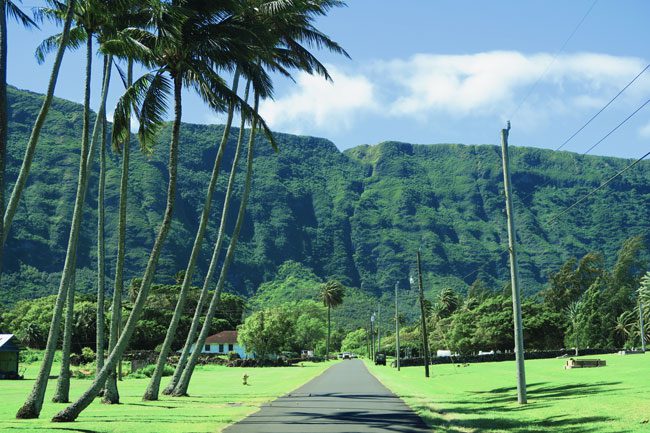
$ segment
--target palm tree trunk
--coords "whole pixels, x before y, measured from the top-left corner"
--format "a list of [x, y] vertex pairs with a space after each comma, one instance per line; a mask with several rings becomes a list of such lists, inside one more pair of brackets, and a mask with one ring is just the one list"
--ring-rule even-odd
[[[199, 224], [181, 287], [178, 300], [157, 361], [156, 367], [143, 397], [144, 401], [158, 400], [160, 383], [169, 352], [175, 336], [179, 321], [184, 312], [187, 295], [191, 282], [196, 262], [200, 253], [205, 232], [207, 227], [211, 209], [213, 194], [217, 183], [220, 167], [227, 143], [234, 113], [234, 102], [230, 102], [227, 120], [222, 137], [214, 163]], [[239, 77], [240, 72], [236, 71], [233, 83], [233, 93], [237, 92]]]
[[[0, 215], [4, 215], [4, 208], [5, 176], [7, 152], [8, 124], [7, 85], [7, 50], [8, 46], [7, 41], [7, 30], [6, 9], [5, 0], [1, 3], [2, 9], [0, 12]], [[4, 249], [1, 241], [0, 243], [0, 278], [2, 274], [3, 253]], [[0, 239], [4, 239], [4, 220], [0, 221]]]
[[68, 0], [64, 24], [60, 46], [59, 45], [52, 69], [46, 94], [35, 122], [28, 142], [19, 174], [13, 188], [6, 210], [4, 211], [2, 237], [0, 237], [0, 249], [4, 246], [23, 191], [25, 187], [42, 127], [44, 125], [54, 94], [61, 65], [67, 44], [69, 40], [69, 35], [72, 22], [75, 0]]
[[[169, 383], [162, 393], [166, 395], [172, 395], [179, 382], [184, 369], [201, 322], [201, 316], [206, 302], [209, 296], [209, 290], [212, 279], [216, 270], [221, 249], [222, 242], [225, 234], [225, 230], [236, 174], [236, 168], [240, 158], [245, 129], [245, 118], [242, 117], [240, 125], [237, 143], [234, 157], [224, 199], [220, 224], [216, 241], [213, 248], [213, 252], [208, 269], [189, 331], [181, 354], [173, 375]], [[246, 86], [244, 100], [247, 101], [249, 92], [250, 82]]]
[[103, 367], [104, 359], [105, 323], [105, 251], [104, 232], [105, 210], [104, 197], [105, 183], [107, 127], [106, 112], [106, 97], [111, 74], [112, 64], [112, 57], [109, 55], [104, 57], [104, 84], [105, 88], [102, 89], [102, 100], [98, 118], [102, 125], [102, 133], [100, 149], [100, 164], [98, 192], [98, 211], [97, 270], [97, 295], [96, 352], [96, 370], [99, 371]]
[[74, 310], [74, 300], [76, 284], [75, 283], [76, 270], [72, 276], [69, 285], [67, 297], [66, 314], [64, 328], [64, 333], [62, 349], [62, 357], [61, 366], [56, 389], [52, 402], [57, 403], [69, 403], [70, 378], [71, 374], [70, 369], [70, 361], [71, 343], [73, 330]]
[[[122, 145], [122, 167], [120, 183], [120, 198], [118, 216], [118, 230], [117, 253], [114, 289], [111, 310], [112, 308], [111, 324], [108, 349], [109, 353], [113, 350], [116, 344], [120, 333], [123, 285], [123, 276], [125, 256], [126, 225], [127, 209], [129, 165], [130, 161], [130, 129], [127, 128], [127, 134], [124, 142]], [[102, 402], [106, 404], [119, 404], [119, 392], [117, 386], [117, 380], [115, 367], [109, 373]], [[133, 80], [133, 60], [129, 58], [127, 69], [127, 87], [131, 87]], [[130, 124], [130, 114], [127, 120], [127, 124]]]
[[[230, 265], [233, 259], [240, 231], [242, 227], [252, 181], [254, 149], [257, 121], [254, 117], [252, 123], [248, 147], [247, 162], [247, 168], [244, 188], [234, 230], [230, 242], [221, 270], [220, 276], [208, 309], [202, 328], [194, 349], [188, 360], [179, 382], [172, 395], [177, 396], [186, 396], [187, 392], [192, 375], [203, 345], [208, 335], [215, 312], [220, 299], [220, 294], [225, 282]], [[259, 104], [259, 95], [255, 95], [255, 100], [254, 109], [257, 114]]]
[[73, 274], [76, 260], [76, 252], [79, 230], [83, 213], [83, 207], [88, 176], [87, 161], [89, 153], [89, 149], [90, 95], [90, 88], [92, 61], [92, 36], [90, 33], [87, 40], [86, 68], [83, 127], [78, 182], [74, 208], [65, 261], [50, 328], [43, 361], [31, 392], [26, 401], [15, 416], [21, 419], [36, 418], [40, 415], [49, 376], [58, 340], [63, 308], [69, 287], [69, 283]]
[[121, 358], [135, 329], [138, 320], [144, 307], [163, 245], [171, 227], [172, 217], [176, 193], [176, 187], [179, 141], [182, 113], [181, 103], [182, 77], [178, 76], [173, 76], [174, 86], [175, 116], [172, 131], [169, 160], [169, 179], [166, 208], [145, 272], [142, 279], [142, 283], [131, 313], [122, 333], [114, 348], [109, 355], [103, 369], [96, 374], [96, 378], [91, 385], [81, 396], [78, 400], [54, 416], [53, 422], [73, 422], [83, 410], [88, 407], [104, 386], [109, 373], [115, 369], [117, 363]]

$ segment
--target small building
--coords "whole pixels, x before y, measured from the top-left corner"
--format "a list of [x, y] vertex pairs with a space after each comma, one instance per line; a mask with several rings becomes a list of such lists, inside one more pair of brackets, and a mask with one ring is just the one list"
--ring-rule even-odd
[[17, 340], [13, 334], [0, 334], [0, 379], [16, 379], [20, 378], [18, 371], [20, 346]]
[[[242, 346], [237, 342], [238, 332], [233, 330], [223, 331], [217, 334], [212, 335], [207, 338], [201, 352], [205, 354], [227, 354], [230, 352], [236, 352], [242, 359], [247, 358], [253, 358], [253, 354], [248, 354]], [[191, 348], [192, 352], [195, 348], [195, 344]]]

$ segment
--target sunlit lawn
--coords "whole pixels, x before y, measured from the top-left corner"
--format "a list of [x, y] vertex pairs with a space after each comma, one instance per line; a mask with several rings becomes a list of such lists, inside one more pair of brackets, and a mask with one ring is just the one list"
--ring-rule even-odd
[[[66, 405], [50, 403], [57, 380], [50, 380], [43, 410], [39, 420], [15, 420], [15, 414], [33, 385], [33, 379], [37, 371], [37, 365], [30, 365], [26, 373], [26, 381], [0, 381], [0, 432], [60, 432], [64, 431], [95, 432], [151, 433], [168, 432], [216, 432], [252, 413], [262, 404], [291, 391], [319, 374], [333, 363], [325, 363], [303, 363], [304, 367], [299, 366], [276, 368], [231, 368], [220, 366], [198, 366], [189, 390], [190, 397], [176, 398], [161, 396], [161, 400], [156, 402], [142, 402], [141, 397], [149, 379], [126, 379], [118, 384], [123, 404], [117, 406], [103, 405], [98, 400], [82, 413], [77, 422], [70, 424], [54, 424], [49, 421], [54, 414]], [[72, 398], [78, 396], [90, 384], [90, 380], [78, 380], [72, 379]], [[249, 387], [242, 384], [243, 373], [249, 374]], [[162, 378], [164, 386], [169, 378]], [[56, 364], [51, 371], [58, 372]]]
[[598, 432], [650, 432], [650, 355], [599, 355], [607, 361], [607, 367], [563, 370], [565, 359], [530, 360], [526, 362], [529, 405], [516, 404], [515, 362], [484, 363], [461, 367], [450, 365], [436, 365], [431, 367], [431, 378], [424, 379], [424, 367], [407, 367], [398, 372], [392, 368], [368, 364], [370, 371], [421, 415], [424, 420], [438, 432], [458, 433], [463, 432], [554, 432], [575, 433]]

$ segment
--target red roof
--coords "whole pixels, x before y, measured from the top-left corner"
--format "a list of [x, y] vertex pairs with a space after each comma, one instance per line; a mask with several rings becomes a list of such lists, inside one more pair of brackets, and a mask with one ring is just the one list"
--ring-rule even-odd
[[233, 344], [237, 343], [237, 335], [238, 335], [237, 331], [232, 330], [228, 331], [223, 331], [217, 334], [212, 335], [208, 337], [205, 342], [207, 344], [215, 343], [220, 344]]

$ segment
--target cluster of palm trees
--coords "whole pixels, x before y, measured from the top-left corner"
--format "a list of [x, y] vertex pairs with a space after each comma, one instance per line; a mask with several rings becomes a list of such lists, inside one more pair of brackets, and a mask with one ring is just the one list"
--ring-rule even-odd
[[[181, 317], [209, 220], [214, 193], [235, 113], [242, 119], [213, 252], [196, 311], [172, 380], [164, 392], [176, 396], [186, 395], [199, 352], [190, 350], [193, 344], [201, 348], [209, 331], [237, 244], [251, 187], [257, 130], [262, 130], [271, 145], [276, 147], [271, 132], [258, 112], [260, 99], [271, 97], [273, 92], [272, 72], [289, 77], [295, 69], [330, 79], [326, 67], [308, 50], [321, 47], [346, 56], [344, 49], [312, 25], [315, 18], [345, 3], [334, 0], [52, 0], [31, 19], [9, 0], [0, 0], [4, 8], [0, 20], [0, 207], [5, 217], [0, 222], [0, 238], [2, 247], [21, 196], [54, 92], [60, 66], [66, 49], [86, 47], [86, 58], [83, 126], [76, 196], [65, 259], [43, 361], [29, 396], [17, 414], [17, 418], [35, 418], [40, 414], [62, 322], [64, 326], [63, 364], [54, 401], [69, 402], [69, 379], [68, 362], [74, 300], [77, 247], [89, 177], [95, 163], [95, 153], [99, 153], [97, 299], [97, 372], [93, 382], [80, 398], [58, 413], [52, 420], [60, 422], [73, 421], [97, 396], [102, 395], [104, 403], [119, 403], [119, 393], [116, 380], [116, 367], [128, 344], [148, 296], [162, 248], [171, 227], [175, 200], [184, 89], [196, 92], [210, 109], [228, 114], [213, 167], [197, 232], [181, 285], [177, 303], [154, 373], [144, 395], [144, 400], [156, 400], [159, 396], [162, 373]], [[38, 47], [37, 58], [43, 60], [50, 52], [56, 52], [49, 86], [26, 148], [23, 164], [6, 209], [3, 196], [7, 122], [6, 91], [7, 16], [14, 17], [27, 26], [35, 26], [39, 19], [48, 18], [62, 25], [61, 33], [49, 37]], [[167, 116], [168, 104], [173, 106], [172, 132], [169, 147], [167, 199], [164, 213], [130, 315], [124, 324], [121, 318], [126, 231], [127, 199], [132, 116], [138, 121], [137, 140], [143, 152], [153, 152], [153, 143]], [[109, 136], [106, 115], [107, 96], [114, 67], [118, 70], [125, 89], [115, 108], [110, 138], [112, 147], [122, 158], [117, 228], [118, 240], [108, 345], [104, 348], [105, 276], [104, 214], [105, 158]], [[235, 187], [236, 169], [245, 152], [244, 186], [235, 223], [223, 258], [222, 245], [226, 237], [226, 219]], [[91, 75], [96, 47], [103, 58], [103, 77], [99, 90], [101, 96], [96, 118], [91, 129]], [[140, 78], [134, 78], [134, 64], [146, 71]], [[326, 304], [336, 306], [335, 289]], [[212, 280], [219, 269], [216, 288]], [[232, 84], [228, 84], [224, 77], [232, 77]], [[246, 83], [242, 92], [240, 80]]]

